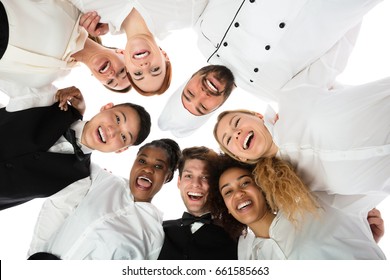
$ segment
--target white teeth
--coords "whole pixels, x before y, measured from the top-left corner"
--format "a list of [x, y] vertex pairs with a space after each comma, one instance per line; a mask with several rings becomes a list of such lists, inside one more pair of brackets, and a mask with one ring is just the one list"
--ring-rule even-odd
[[142, 176], [140, 176], [137, 178], [147, 181], [152, 184], [152, 182], [149, 178]]
[[204, 196], [200, 193], [190, 192], [186, 193], [191, 196], [202, 197]]
[[109, 63], [111, 62], [108, 62], [103, 69], [100, 69], [99, 72], [103, 74], [104, 73], [108, 70], [111, 64]]
[[104, 133], [103, 134], [103, 130], [100, 126], [98, 129], [98, 131], [100, 136], [103, 143], [106, 143], [106, 139]]
[[217, 92], [218, 92], [218, 90], [207, 78], [206, 81], [207, 85], [211, 88], [212, 91]]
[[250, 201], [245, 201], [247, 202], [240, 203], [237, 207], [238, 210], [240, 210], [245, 207], [253, 203]]
[[140, 59], [145, 57], [149, 55], [149, 52], [147, 51], [142, 53], [136, 54], [133, 56], [137, 59]]
[[243, 147], [245, 150], [248, 149], [248, 140], [249, 140], [252, 135], [253, 137], [253, 131], [251, 131], [247, 136], [244, 141], [243, 146]]

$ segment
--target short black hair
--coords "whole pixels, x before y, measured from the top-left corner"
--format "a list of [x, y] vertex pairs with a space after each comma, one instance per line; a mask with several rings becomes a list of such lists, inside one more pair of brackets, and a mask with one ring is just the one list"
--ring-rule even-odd
[[123, 103], [115, 105], [114, 107], [121, 106], [127, 106], [134, 109], [137, 113], [140, 119], [140, 129], [137, 137], [133, 145], [138, 145], [140, 144], [149, 136], [151, 128], [151, 119], [150, 115], [143, 106], [138, 105], [133, 103], [127, 102], [128, 103]]

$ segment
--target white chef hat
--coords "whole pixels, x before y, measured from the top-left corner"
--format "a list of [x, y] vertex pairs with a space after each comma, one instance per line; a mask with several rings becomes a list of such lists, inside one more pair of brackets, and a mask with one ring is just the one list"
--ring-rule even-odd
[[158, 125], [161, 130], [165, 131], [169, 131], [175, 136], [179, 138], [185, 137], [190, 135], [196, 130], [202, 126], [211, 116], [214, 112], [204, 115], [200, 116], [196, 116], [190, 113], [184, 106], [181, 98], [184, 88], [188, 81], [188, 80], [180, 86], [171, 96], [168, 100], [163, 110], [158, 119]]

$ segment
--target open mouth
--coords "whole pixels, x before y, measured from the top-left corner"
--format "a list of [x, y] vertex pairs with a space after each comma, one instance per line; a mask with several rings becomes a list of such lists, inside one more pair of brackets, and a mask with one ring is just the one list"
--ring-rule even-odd
[[133, 58], [136, 59], [142, 59], [148, 56], [150, 53], [149, 51], [142, 51], [144, 52], [140, 52], [133, 55]]
[[243, 149], [246, 150], [249, 148], [250, 144], [253, 139], [254, 133], [253, 131], [250, 131], [244, 141], [243, 145]]
[[217, 93], [219, 92], [218, 88], [213, 82], [208, 79], [205, 79], [206, 84], [209, 89], [213, 92]]
[[197, 201], [202, 199], [204, 195], [202, 193], [192, 192], [188, 192], [187, 194], [190, 199], [193, 200]]
[[107, 62], [105, 62], [99, 70], [99, 73], [103, 74], [108, 71], [109, 67], [110, 69], [111, 64], [108, 60]]
[[147, 177], [143, 176], [139, 176], [136, 181], [137, 183], [138, 188], [140, 188], [144, 190], [145, 190], [149, 189], [152, 185], [153, 183], [151, 179]]
[[102, 128], [102, 127], [99, 126], [98, 131], [98, 135], [101, 141], [101, 142], [106, 143], [106, 136]]
[[242, 210], [246, 208], [247, 207], [252, 204], [252, 201], [248, 200], [248, 201], [243, 202], [239, 204], [238, 204], [237, 208], [238, 210]]

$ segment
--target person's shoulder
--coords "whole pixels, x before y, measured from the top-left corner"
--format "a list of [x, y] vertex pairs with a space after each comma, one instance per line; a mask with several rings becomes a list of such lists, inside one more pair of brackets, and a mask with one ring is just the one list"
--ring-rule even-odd
[[173, 227], [180, 226], [181, 224], [181, 218], [174, 220], [169, 220], [163, 221], [163, 227], [165, 228], [169, 227]]

